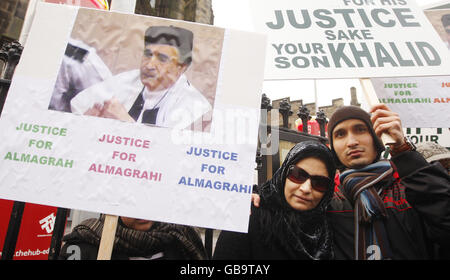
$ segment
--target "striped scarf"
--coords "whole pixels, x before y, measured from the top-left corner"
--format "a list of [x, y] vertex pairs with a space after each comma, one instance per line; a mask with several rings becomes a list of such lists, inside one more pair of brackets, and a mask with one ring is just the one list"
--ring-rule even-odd
[[340, 175], [340, 181], [342, 186], [343, 192], [348, 200], [352, 203], [354, 209], [355, 247], [355, 259], [390, 259], [392, 256], [383, 220], [387, 218], [387, 212], [377, 190], [374, 186], [380, 182], [387, 184], [392, 178], [393, 169], [389, 161], [382, 160], [369, 165], [361, 169], [354, 169], [346, 171]]
[[[128, 228], [119, 220], [117, 227], [114, 243], [114, 252], [119, 252], [131, 256], [149, 256], [165, 250], [166, 246], [172, 246], [178, 250], [183, 259], [190, 260], [201, 260], [207, 258], [206, 252], [198, 234], [193, 227], [165, 223], [155, 222], [149, 231], [140, 231]], [[104, 214], [98, 219], [89, 219], [76, 226], [73, 231], [77, 232], [85, 241], [97, 246], [99, 246], [104, 224]]]

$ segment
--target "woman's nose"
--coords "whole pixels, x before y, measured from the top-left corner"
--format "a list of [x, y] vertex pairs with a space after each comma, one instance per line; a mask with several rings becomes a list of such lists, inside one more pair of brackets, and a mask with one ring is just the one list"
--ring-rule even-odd
[[312, 189], [311, 182], [310, 178], [308, 178], [305, 182], [300, 185], [299, 189], [304, 193], [310, 193]]

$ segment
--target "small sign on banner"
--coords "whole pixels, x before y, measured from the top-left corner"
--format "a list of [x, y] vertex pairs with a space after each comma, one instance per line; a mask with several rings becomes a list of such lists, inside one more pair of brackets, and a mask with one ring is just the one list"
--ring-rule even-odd
[[[450, 126], [450, 116], [449, 112], [450, 104], [450, 76], [436, 76], [432, 77], [414, 77], [392, 78], [375, 78], [371, 79], [380, 102], [386, 104], [392, 110], [398, 113], [402, 121], [403, 127], [432, 128], [446, 128]], [[446, 44], [449, 49], [445, 50], [449, 53], [450, 47], [450, 9], [424, 11], [427, 17], [444, 43]]]

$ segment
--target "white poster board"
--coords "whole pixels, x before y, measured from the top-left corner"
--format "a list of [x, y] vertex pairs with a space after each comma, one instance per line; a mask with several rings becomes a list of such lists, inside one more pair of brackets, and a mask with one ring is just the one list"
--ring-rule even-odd
[[[0, 120], [2, 143], [0, 147], [0, 198], [136, 218], [243, 232], [247, 231], [254, 171], [263, 75], [266, 38], [262, 35], [173, 20], [117, 13], [62, 5], [39, 3], [26, 45], [14, 76]], [[70, 71], [76, 61], [86, 63], [94, 53], [103, 60], [111, 75], [104, 75], [104, 80], [92, 86], [111, 85], [111, 80], [118, 83], [120, 75], [140, 69], [144, 51], [144, 32], [150, 26], [167, 26], [171, 25], [190, 30], [194, 33], [193, 61], [185, 74], [191, 86], [195, 86], [211, 105], [210, 113], [202, 116], [200, 126], [196, 125], [192, 128], [157, 126], [66, 112], [61, 109], [48, 109], [59, 88], [55, 84]], [[80, 45], [69, 48], [68, 42], [81, 42], [88, 46], [88, 57]], [[178, 115], [181, 124], [190, 114], [182, 110]], [[140, 78], [136, 76], [133, 81], [139, 84]], [[73, 60], [64, 62], [69, 54]], [[115, 95], [113, 87], [108, 94]], [[83, 90], [74, 97], [82, 96]]]
[[[450, 76], [434, 76], [432, 77], [415, 77], [393, 78], [377, 78], [371, 79], [375, 90], [380, 102], [386, 104], [391, 109], [399, 114], [404, 127], [435, 128], [445, 128], [450, 127]], [[449, 53], [450, 45], [450, 8], [443, 10], [439, 10], [425, 11], [426, 16], [444, 43], [449, 47], [446, 51]]]
[[371, 79], [380, 103], [384, 103], [392, 110], [399, 114], [403, 127], [427, 127], [432, 128], [445, 127], [449, 127], [450, 121], [450, 115], [449, 111], [450, 103], [450, 89], [449, 76], [436, 76], [434, 77], [400, 78], [385, 78]]
[[357, 78], [450, 75], [450, 57], [446, 48], [422, 12], [413, 0], [398, 0], [394, 1], [374, 0], [325, 0], [307, 1], [273, 0], [265, 1], [251, 0], [255, 31], [268, 34], [268, 42], [265, 75], [265, 80]]

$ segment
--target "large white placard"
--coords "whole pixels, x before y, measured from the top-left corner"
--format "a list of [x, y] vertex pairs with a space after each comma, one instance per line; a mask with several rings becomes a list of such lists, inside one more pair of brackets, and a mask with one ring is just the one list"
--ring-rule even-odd
[[[247, 231], [254, 174], [259, 115], [263, 76], [266, 37], [259, 34], [223, 29], [201, 24], [66, 6], [40, 3], [20, 62], [15, 73], [0, 120], [2, 143], [0, 147], [0, 198], [137, 218], [243, 232]], [[110, 89], [106, 92], [82, 90], [75, 98], [84, 97], [79, 103], [89, 107], [89, 102], [122, 95], [124, 90], [142, 81], [138, 75], [121, 80], [125, 73], [137, 74], [143, 65], [144, 33], [149, 26], [172, 26], [190, 30], [194, 33], [193, 61], [185, 75], [190, 87], [195, 86], [205, 97], [212, 109], [203, 122], [210, 125], [190, 128], [178, 125], [190, 117], [190, 112], [181, 111], [173, 127], [164, 124], [156, 126], [73, 113], [66, 108], [53, 108], [52, 103], [60, 87], [59, 82], [72, 73], [76, 63], [94, 63], [90, 58], [97, 54], [109, 71], [99, 71], [81, 80], [85, 82], [97, 76], [104, 80], [94, 84], [95, 89]], [[154, 52], [158, 60], [167, 61], [160, 53]]]
[[[415, 77], [393, 78], [375, 78], [371, 79], [375, 90], [380, 102], [388, 105], [388, 107], [399, 114], [404, 127], [435, 128], [445, 128], [450, 127], [450, 76], [434, 76], [432, 77]], [[444, 43], [450, 48], [450, 9], [425, 11], [426, 16]]]
[[404, 127], [429, 127], [427, 128], [449, 127], [450, 121], [449, 107], [450, 103], [450, 88], [449, 76], [437, 76], [435, 77], [399, 78], [385, 78], [371, 79], [380, 103], [384, 103], [392, 110], [398, 113]]
[[262, 1], [252, 0], [253, 19], [256, 31], [267, 34], [268, 40], [265, 75], [265, 80], [302, 79], [319, 79], [417, 76], [447, 75], [450, 73], [450, 56], [434, 30], [414, 1], [410, 0], [327, 0], [305, 1], [277, 0]]

